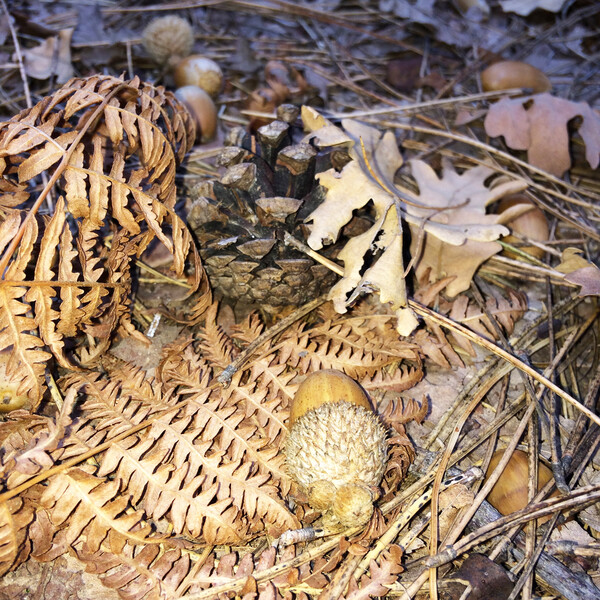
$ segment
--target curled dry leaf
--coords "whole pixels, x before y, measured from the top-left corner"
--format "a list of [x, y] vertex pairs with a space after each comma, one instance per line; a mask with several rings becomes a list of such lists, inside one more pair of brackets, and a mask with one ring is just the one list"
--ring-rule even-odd
[[25, 70], [28, 76], [37, 79], [48, 79], [55, 74], [57, 83], [65, 83], [74, 75], [74, 71], [71, 60], [71, 55], [70, 46], [73, 29], [62, 29], [57, 36], [49, 37], [39, 45], [32, 48], [26, 48], [22, 50], [24, 62]]
[[[360, 148], [362, 143], [369, 164], [388, 182], [403, 163], [393, 133], [389, 131], [382, 135], [377, 129], [349, 120], [342, 121], [343, 131], [315, 115], [313, 111], [303, 107], [304, 128], [317, 127], [308, 137], [322, 147], [342, 144], [348, 147], [352, 160], [338, 173], [334, 168], [316, 176], [320, 184], [327, 189], [326, 200], [306, 218], [312, 224], [308, 245], [315, 250], [321, 249], [324, 243], [330, 243], [336, 240], [341, 230], [351, 219], [353, 211], [364, 207], [370, 202], [374, 205], [375, 222], [367, 231], [351, 238], [337, 256], [344, 264], [344, 276], [331, 290], [329, 296], [338, 312], [346, 312], [348, 306], [363, 292], [377, 290], [382, 303], [390, 302], [398, 318], [398, 331], [403, 335], [408, 335], [418, 323], [407, 305], [403, 260], [403, 239], [399, 213], [395, 198], [379, 185], [370, 173], [361, 156]], [[364, 270], [365, 263], [372, 258], [372, 265]]]
[[582, 118], [578, 131], [586, 146], [586, 159], [594, 170], [600, 163], [600, 116], [585, 102], [577, 103], [545, 93], [523, 98], [504, 98], [491, 106], [484, 123], [487, 134], [492, 137], [503, 136], [508, 146], [516, 150], [527, 150], [528, 162], [560, 178], [572, 165], [569, 150], [569, 122], [578, 117]]
[[509, 233], [507, 228], [497, 223], [497, 216], [484, 214], [486, 205], [506, 195], [524, 189], [525, 181], [508, 181], [490, 188], [484, 184], [495, 172], [483, 166], [458, 174], [447, 163], [443, 177], [439, 178], [431, 168], [421, 161], [410, 161], [421, 193], [416, 202], [405, 203], [394, 193], [393, 177], [403, 162], [393, 132], [380, 133], [377, 129], [349, 120], [342, 120], [342, 129], [334, 126], [313, 110], [303, 107], [304, 127], [312, 132], [306, 138], [319, 146], [345, 146], [352, 160], [339, 171], [332, 169], [316, 176], [326, 191], [326, 199], [305, 219], [311, 223], [308, 245], [317, 251], [325, 244], [335, 241], [356, 210], [372, 204], [374, 211], [374, 224], [364, 232], [350, 238], [337, 257], [344, 263], [344, 277], [331, 289], [330, 296], [337, 311], [342, 312], [363, 292], [378, 290], [381, 302], [390, 302], [398, 318], [398, 331], [405, 336], [413, 330], [417, 323], [411, 311], [406, 308], [406, 290], [404, 278], [402, 218], [410, 224], [413, 235], [414, 252], [421, 228], [426, 233], [425, 252], [417, 264], [417, 275], [433, 266], [431, 277], [435, 279], [450, 273], [457, 276], [446, 292], [454, 295], [467, 288], [477, 267], [491, 255], [501, 250], [500, 245], [491, 241]]

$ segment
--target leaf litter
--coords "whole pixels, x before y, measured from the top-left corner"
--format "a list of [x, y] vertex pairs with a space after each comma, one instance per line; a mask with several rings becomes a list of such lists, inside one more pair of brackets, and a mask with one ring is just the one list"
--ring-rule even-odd
[[[231, 57], [231, 7], [164, 8], [203, 26], [193, 49], [218, 59], [226, 71], [217, 141], [192, 148], [193, 127], [187, 115], [156, 82], [174, 90], [172, 76], [145, 55], [138, 38], [153, 13], [142, 6], [94, 8], [94, 36], [84, 37], [86, 10], [32, 1], [10, 16], [2, 51], [16, 63], [8, 67], [1, 144], [3, 170], [0, 223], [3, 257], [0, 374], [6, 415], [0, 426], [2, 489], [0, 531], [1, 593], [21, 595], [33, 587], [44, 598], [45, 571], [28, 580], [40, 560], [57, 574], [45, 595], [71, 593], [60, 566], [65, 559], [121, 598], [365, 598], [417, 593], [431, 572], [413, 558], [460, 568], [429, 533], [442, 528], [464, 558], [472, 538], [504, 574], [513, 565], [485, 538], [483, 526], [504, 527], [483, 502], [468, 538], [453, 516], [459, 511], [472, 513], [481, 499], [472, 483], [449, 486], [431, 520], [420, 510], [424, 504], [435, 507], [448, 460], [465, 470], [511, 442], [554, 462], [561, 454], [572, 493], [557, 500], [571, 505], [571, 516], [597, 538], [595, 516], [580, 510], [598, 499], [595, 459], [586, 454], [596, 435], [577, 401], [593, 407], [598, 381], [588, 328], [597, 327], [598, 118], [595, 108], [593, 49], [588, 32], [595, 8], [570, 4], [554, 17], [563, 3], [478, 3], [472, 10], [438, 3], [380, 2], [350, 12], [342, 2], [301, 3], [302, 24], [287, 5], [232, 3], [245, 19], [236, 25], [240, 50]], [[265, 190], [283, 171], [276, 160], [253, 200], [242, 187], [223, 192], [239, 206], [229, 217], [247, 233], [258, 227], [243, 203], [256, 200], [258, 223], [271, 206], [285, 209], [259, 239], [277, 252], [289, 221], [317, 259], [341, 274], [326, 303], [299, 316], [290, 307], [259, 316], [215, 295], [205, 275], [180, 210], [191, 186], [218, 179], [225, 168], [212, 160], [236, 123], [250, 127], [237, 141], [243, 161], [265, 164], [273, 153], [259, 124], [271, 122], [280, 101], [321, 106], [301, 109], [305, 131], [292, 119], [286, 144], [310, 143], [319, 164], [310, 194], [296, 198], [272, 197]], [[390, 429], [391, 451], [375, 514], [365, 531], [336, 531], [329, 537], [276, 549], [272, 540], [290, 529], [321, 522], [289, 480], [281, 455], [291, 397], [303, 376], [324, 367], [342, 370], [361, 383]], [[596, 598], [594, 542], [573, 524], [542, 549], [534, 579], [518, 578], [524, 597], [550, 592], [568, 598]], [[556, 55], [552, 94], [494, 99], [478, 95], [477, 72], [496, 53], [506, 59]], [[552, 220], [542, 261], [524, 253], [503, 255], [511, 220], [522, 208], [498, 216], [497, 200], [521, 190]], [[573, 403], [550, 406], [540, 388], [531, 390], [510, 372], [531, 365], [558, 381]], [[399, 56], [417, 63], [420, 74], [397, 92], [380, 65]], [[170, 276], [161, 261], [151, 272], [137, 262], [154, 237], [174, 259]], [[266, 284], [251, 275], [254, 263], [248, 259], [223, 276], [243, 285]], [[510, 550], [530, 565], [538, 539], [530, 530], [528, 546], [519, 532]], [[282, 260], [288, 280], [303, 285], [307, 256]], [[450, 591], [453, 575], [441, 572], [430, 593]], [[532, 418], [531, 391], [540, 397], [541, 427]], [[568, 433], [547, 429], [548, 415], [558, 414]], [[509, 43], [508, 24], [521, 29], [524, 44]], [[222, 388], [217, 378], [234, 365], [231, 385]], [[73, 592], [81, 599], [99, 594], [85, 584]], [[205, 195], [201, 204], [217, 215], [214, 196]], [[158, 323], [158, 338], [151, 346], [144, 334]], [[572, 25], [579, 42], [557, 36]], [[511, 349], [510, 360], [501, 359], [493, 344]], [[73, 67], [81, 76], [58, 88]], [[218, 238], [215, 243], [230, 248], [236, 237]], [[21, 74], [15, 38], [26, 61]], [[23, 90], [34, 100], [24, 112]], [[557, 72], [575, 73], [567, 83]]]

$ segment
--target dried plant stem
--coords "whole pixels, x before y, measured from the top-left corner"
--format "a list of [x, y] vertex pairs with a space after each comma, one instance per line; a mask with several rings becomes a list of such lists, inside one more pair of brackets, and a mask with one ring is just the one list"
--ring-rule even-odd
[[[528, 407], [513, 435], [503, 455], [493, 473], [488, 477], [469, 508], [462, 516], [460, 521], [456, 524], [448, 535], [446, 546], [450, 547], [458, 538], [490, 491], [493, 486], [499, 478], [509, 461], [540, 399], [545, 390], [541, 390], [536, 398], [532, 398]], [[477, 397], [469, 405], [459, 420], [460, 428], [458, 424], [453, 431], [453, 435], [449, 441], [442, 460], [443, 465], [444, 457], [448, 457], [447, 462], [453, 450], [462, 426], [466, 420]], [[555, 358], [552, 364], [546, 369], [545, 374], [550, 375], [562, 359], [567, 351], [578, 336], [579, 330], [574, 330]], [[425, 571], [417, 579], [406, 593], [408, 598], [411, 593], [416, 593], [427, 579], [429, 573]], [[432, 528], [434, 530], [437, 506], [435, 506], [435, 495], [432, 499]], [[437, 479], [441, 479], [440, 472], [438, 468]], [[433, 564], [429, 568], [441, 565]]]
[[432, 319], [442, 326], [455, 332], [462, 334], [470, 340], [502, 358], [534, 379], [551, 390], [567, 402], [576, 408], [596, 424], [600, 426], [600, 416], [597, 415], [551, 381], [546, 377], [507, 351], [501, 348], [494, 343], [479, 335], [449, 318], [423, 306], [413, 300], [409, 300], [409, 306], [419, 315]]
[[20, 75], [22, 79], [27, 108], [32, 108], [32, 101], [27, 79], [27, 76], [24, 65], [23, 57], [17, 35], [12, 23], [12, 18], [6, 5], [5, 0], [0, 0], [4, 12], [6, 16], [7, 22], [11, 35], [15, 49], [15, 53], [19, 69]]
[[[338, 535], [315, 547], [310, 549], [287, 561], [284, 561], [262, 571], [254, 572], [252, 575], [258, 584], [271, 580], [283, 573], [307, 563], [315, 559], [338, 546], [341, 539], [346, 536], [357, 534], [360, 528], [354, 528], [345, 531], [344, 534]], [[236, 580], [223, 584], [211, 587], [211, 588], [198, 593], [181, 596], [178, 600], [212, 600], [222, 594], [233, 592], [237, 592], [242, 590], [247, 580], [247, 575], [242, 575]]]
[[[445, 440], [445, 435], [442, 434], [442, 430], [465, 398], [476, 387], [483, 377], [498, 367], [501, 358], [497, 357], [494, 361], [488, 363], [470, 380], [457, 397], [450, 408], [444, 413], [430, 434], [427, 441], [426, 447], [430, 447], [435, 439]], [[547, 338], [530, 347], [530, 338], [535, 335], [540, 324], [547, 320], [546, 315], [540, 315], [520, 336], [517, 340], [512, 342], [513, 346], [526, 348], [531, 356], [548, 344]], [[554, 308], [555, 315], [564, 314], [568, 311], [572, 310], [577, 304], [581, 302], [581, 298], [570, 298], [556, 305]], [[503, 373], [507, 373], [511, 370], [506, 364], [503, 368]], [[565, 330], [569, 334], [571, 330]]]
[[[404, 510], [400, 513], [363, 558], [353, 575], [358, 580], [366, 572], [372, 560], [376, 560], [382, 552], [392, 544], [400, 532], [412, 519], [431, 499], [434, 489], [430, 489], [415, 500]], [[461, 475], [455, 476], [450, 478], [441, 485], [442, 490], [447, 489], [453, 485], [460, 484], [467, 485], [480, 478], [484, 475], [478, 467], [472, 467], [466, 471]]]
[[357, 111], [350, 113], [329, 113], [325, 112], [324, 116], [329, 119], [343, 119], [362, 118], [395, 112], [408, 113], [417, 112], [431, 108], [443, 107], [448, 105], [454, 108], [461, 103], [466, 103], [496, 98], [500, 96], [514, 96], [523, 92], [519, 89], [511, 89], [499, 91], [479, 93], [460, 97], [447, 98], [403, 105], [361, 111]]
[[600, 485], [590, 485], [572, 491], [566, 496], [551, 498], [541, 502], [533, 507], [528, 507], [497, 520], [477, 530], [466, 536], [458, 543], [445, 549], [435, 556], [430, 557], [425, 560], [427, 568], [438, 567], [451, 561], [461, 554], [468, 551], [475, 546], [495, 537], [517, 525], [521, 525], [532, 519], [536, 519], [559, 512], [572, 507], [579, 507], [597, 502], [600, 498]]
[[[558, 284], [574, 288], [580, 287], [564, 280], [565, 274], [559, 272], [554, 269], [543, 266], [509, 258], [503, 256], [497, 255], [492, 258], [492, 262], [514, 267], [540, 275], [552, 278], [552, 283], [558, 283]], [[508, 244], [500, 243], [504, 246], [508, 247], [512, 250], [519, 250], [519, 249]]]
[[356, 568], [361, 560], [360, 554], [355, 556], [350, 556], [337, 570], [329, 585], [319, 596], [319, 600], [337, 600], [343, 596]]

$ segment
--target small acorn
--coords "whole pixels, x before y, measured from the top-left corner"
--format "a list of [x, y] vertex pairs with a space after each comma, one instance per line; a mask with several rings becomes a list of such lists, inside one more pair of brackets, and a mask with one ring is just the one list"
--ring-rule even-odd
[[386, 429], [374, 411], [368, 397], [359, 384], [343, 373], [335, 370], [323, 370], [310, 374], [299, 387], [292, 403], [290, 417], [290, 431], [284, 447], [288, 472], [307, 496], [309, 504], [315, 509], [324, 512], [324, 522], [328, 525], [340, 524], [347, 527], [365, 524], [373, 514], [373, 504], [379, 494], [378, 488], [386, 467], [388, 446]]
[[[488, 502], [503, 515], [508, 515], [524, 508], [528, 503], [528, 481], [529, 477], [528, 456], [526, 452], [519, 450], [515, 450], [502, 474], [490, 492], [487, 497]], [[538, 462], [538, 492], [549, 481], [553, 478], [552, 472], [543, 462]], [[487, 480], [504, 454], [504, 450], [498, 450], [492, 457], [486, 475]], [[545, 516], [537, 521], [541, 524], [550, 518]]]
[[523, 88], [532, 90], [533, 93], [538, 93], [549, 92], [552, 88], [552, 84], [546, 75], [540, 70], [530, 64], [518, 61], [501, 61], [491, 65], [481, 73], [481, 77], [482, 87], [484, 91], [498, 91], [516, 88]]
[[[523, 194], [514, 194], [501, 200], [498, 205], [497, 211], [498, 215], [503, 213], [513, 206], [520, 206], [529, 205], [532, 209], [513, 219], [503, 222], [513, 232], [537, 242], [544, 242], [548, 241], [550, 234], [550, 229], [548, 221], [543, 211], [534, 204], [528, 197]], [[543, 258], [545, 253], [544, 250], [536, 246], [527, 246], [522, 248], [526, 252], [539, 259]], [[510, 235], [504, 237], [503, 241], [517, 246], [522, 245], [517, 237]], [[503, 254], [512, 258], [519, 258], [512, 252], [505, 250]]]
[[176, 89], [175, 96], [184, 103], [194, 118], [199, 129], [202, 142], [208, 142], [214, 137], [216, 132], [218, 115], [216, 107], [211, 97], [202, 89], [193, 85], [189, 85]]
[[198, 86], [207, 92], [213, 98], [217, 96], [223, 87], [223, 74], [221, 69], [215, 61], [200, 55], [192, 55], [185, 58], [177, 64], [174, 73], [175, 86], [180, 87], [191, 85]]
[[143, 35], [143, 45], [150, 56], [160, 65], [171, 64], [175, 64], [179, 62], [190, 53], [194, 42], [194, 36], [192, 27], [185, 19], [172, 15], [153, 19], [144, 30]]

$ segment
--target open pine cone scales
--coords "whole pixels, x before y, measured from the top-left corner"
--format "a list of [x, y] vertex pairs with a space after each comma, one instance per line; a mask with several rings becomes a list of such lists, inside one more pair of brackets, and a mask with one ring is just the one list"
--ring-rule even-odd
[[256, 306], [269, 313], [278, 312], [282, 307], [301, 305], [329, 289], [335, 281], [335, 275], [325, 267], [283, 243], [284, 232], [288, 232], [300, 239], [305, 239], [307, 231], [303, 221], [324, 198], [324, 191], [315, 179], [315, 174], [349, 160], [345, 151], [323, 153], [306, 143], [292, 143], [292, 127], [283, 120], [277, 120], [258, 129], [256, 135], [238, 134], [237, 145], [226, 148], [218, 159], [218, 165], [227, 168], [221, 177], [201, 184], [192, 190], [192, 200], [188, 221], [200, 245], [202, 257], [213, 288], [218, 295], [236, 304], [242, 310]]

